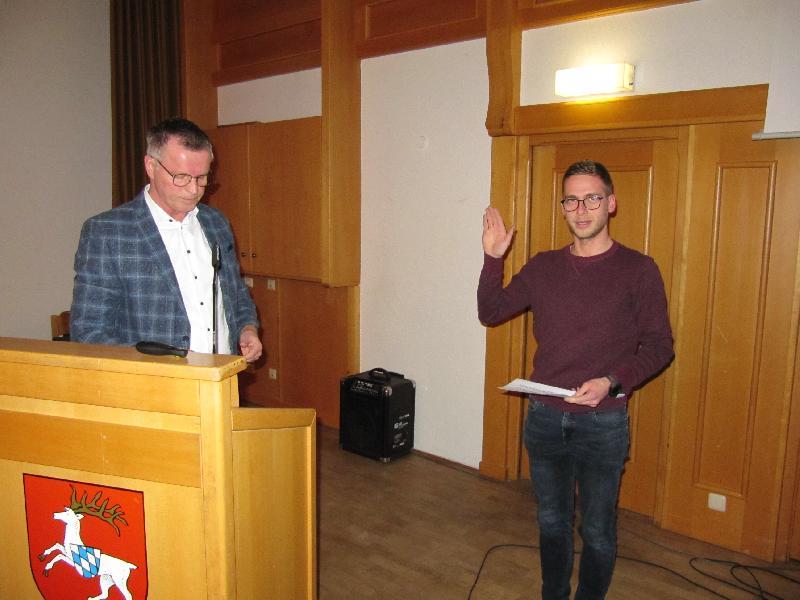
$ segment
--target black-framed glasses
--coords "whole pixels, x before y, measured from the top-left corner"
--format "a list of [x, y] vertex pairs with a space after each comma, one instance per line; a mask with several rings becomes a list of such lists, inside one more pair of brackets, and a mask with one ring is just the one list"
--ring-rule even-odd
[[175, 186], [184, 187], [188, 185], [193, 179], [196, 180], [198, 187], [205, 187], [208, 185], [210, 172], [196, 177], [185, 173], [180, 173], [174, 174], [164, 166], [162, 162], [155, 156], [148, 155], [153, 159], [172, 177], [172, 181]]
[[565, 211], [570, 212], [577, 210], [578, 206], [582, 202], [586, 210], [594, 210], [598, 208], [605, 196], [598, 194], [591, 194], [581, 198], [574, 196], [569, 196], [565, 197], [560, 201]]

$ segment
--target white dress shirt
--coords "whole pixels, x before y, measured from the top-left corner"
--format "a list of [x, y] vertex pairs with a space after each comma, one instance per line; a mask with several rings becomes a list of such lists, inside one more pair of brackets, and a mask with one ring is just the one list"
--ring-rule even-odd
[[[182, 298], [191, 327], [190, 350], [197, 352], [211, 353], [213, 348], [213, 338], [212, 323], [213, 319], [212, 298], [213, 267], [211, 261], [211, 249], [197, 218], [198, 207], [188, 213], [182, 221], [178, 221], [169, 216], [151, 197], [148, 184], [145, 188], [145, 198], [170, 258], [179, 286]], [[230, 336], [224, 310], [222, 293], [218, 282], [217, 287], [217, 325], [218, 353], [231, 354]]]

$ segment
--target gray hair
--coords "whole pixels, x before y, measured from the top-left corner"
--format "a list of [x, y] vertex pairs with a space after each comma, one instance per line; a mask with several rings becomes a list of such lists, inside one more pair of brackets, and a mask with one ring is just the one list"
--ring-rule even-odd
[[181, 146], [193, 151], [207, 150], [213, 161], [213, 150], [211, 142], [206, 133], [194, 123], [186, 119], [180, 118], [169, 118], [151, 127], [146, 134], [147, 147], [146, 154], [160, 158], [160, 151], [168, 142], [170, 138], [176, 138]]

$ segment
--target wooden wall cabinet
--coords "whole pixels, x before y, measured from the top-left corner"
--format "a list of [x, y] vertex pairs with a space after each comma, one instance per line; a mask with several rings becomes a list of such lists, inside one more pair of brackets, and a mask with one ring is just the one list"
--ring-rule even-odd
[[322, 215], [320, 167], [320, 117], [301, 119], [268, 123], [251, 123], [219, 127], [211, 133], [215, 147], [214, 182], [209, 194], [209, 203], [223, 211], [229, 218], [235, 235], [243, 271], [251, 274], [322, 282]]
[[233, 228], [243, 272], [252, 280], [251, 292], [261, 321], [265, 356], [240, 375], [240, 393], [246, 403], [274, 407], [312, 407], [327, 426], [339, 427], [338, 394], [340, 378], [358, 369], [357, 287], [336, 285], [323, 273], [323, 258], [335, 253], [357, 273], [359, 253], [333, 252], [327, 245], [342, 246], [337, 236], [358, 240], [359, 220], [339, 223], [322, 190], [321, 159], [321, 117], [310, 118], [267, 123], [249, 123], [218, 127], [210, 132], [215, 149], [214, 175], [208, 201], [227, 216]]
[[356, 371], [358, 365], [355, 353], [359, 333], [357, 323], [358, 287], [329, 287], [306, 281], [254, 277], [252, 291], [264, 332], [265, 357], [239, 375], [240, 394], [247, 403], [266, 407], [289, 408], [307, 407], [314, 408], [320, 421], [330, 427], [339, 428], [339, 383], [342, 377]]

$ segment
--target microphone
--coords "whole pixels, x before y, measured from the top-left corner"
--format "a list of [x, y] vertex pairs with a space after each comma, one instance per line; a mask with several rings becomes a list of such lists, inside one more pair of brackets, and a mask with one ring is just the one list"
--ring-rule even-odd
[[179, 357], [186, 357], [188, 353], [188, 348], [179, 348], [168, 344], [152, 341], [140, 341], [135, 344], [136, 349], [141, 353], [152, 355], [171, 355]]
[[221, 260], [220, 255], [220, 248], [218, 243], [214, 243], [212, 250], [212, 266], [216, 272], [219, 268]]
[[218, 273], [221, 261], [220, 250], [219, 244], [215, 242], [212, 247], [211, 262], [213, 270], [212, 287], [212, 353], [217, 354], [217, 291]]

